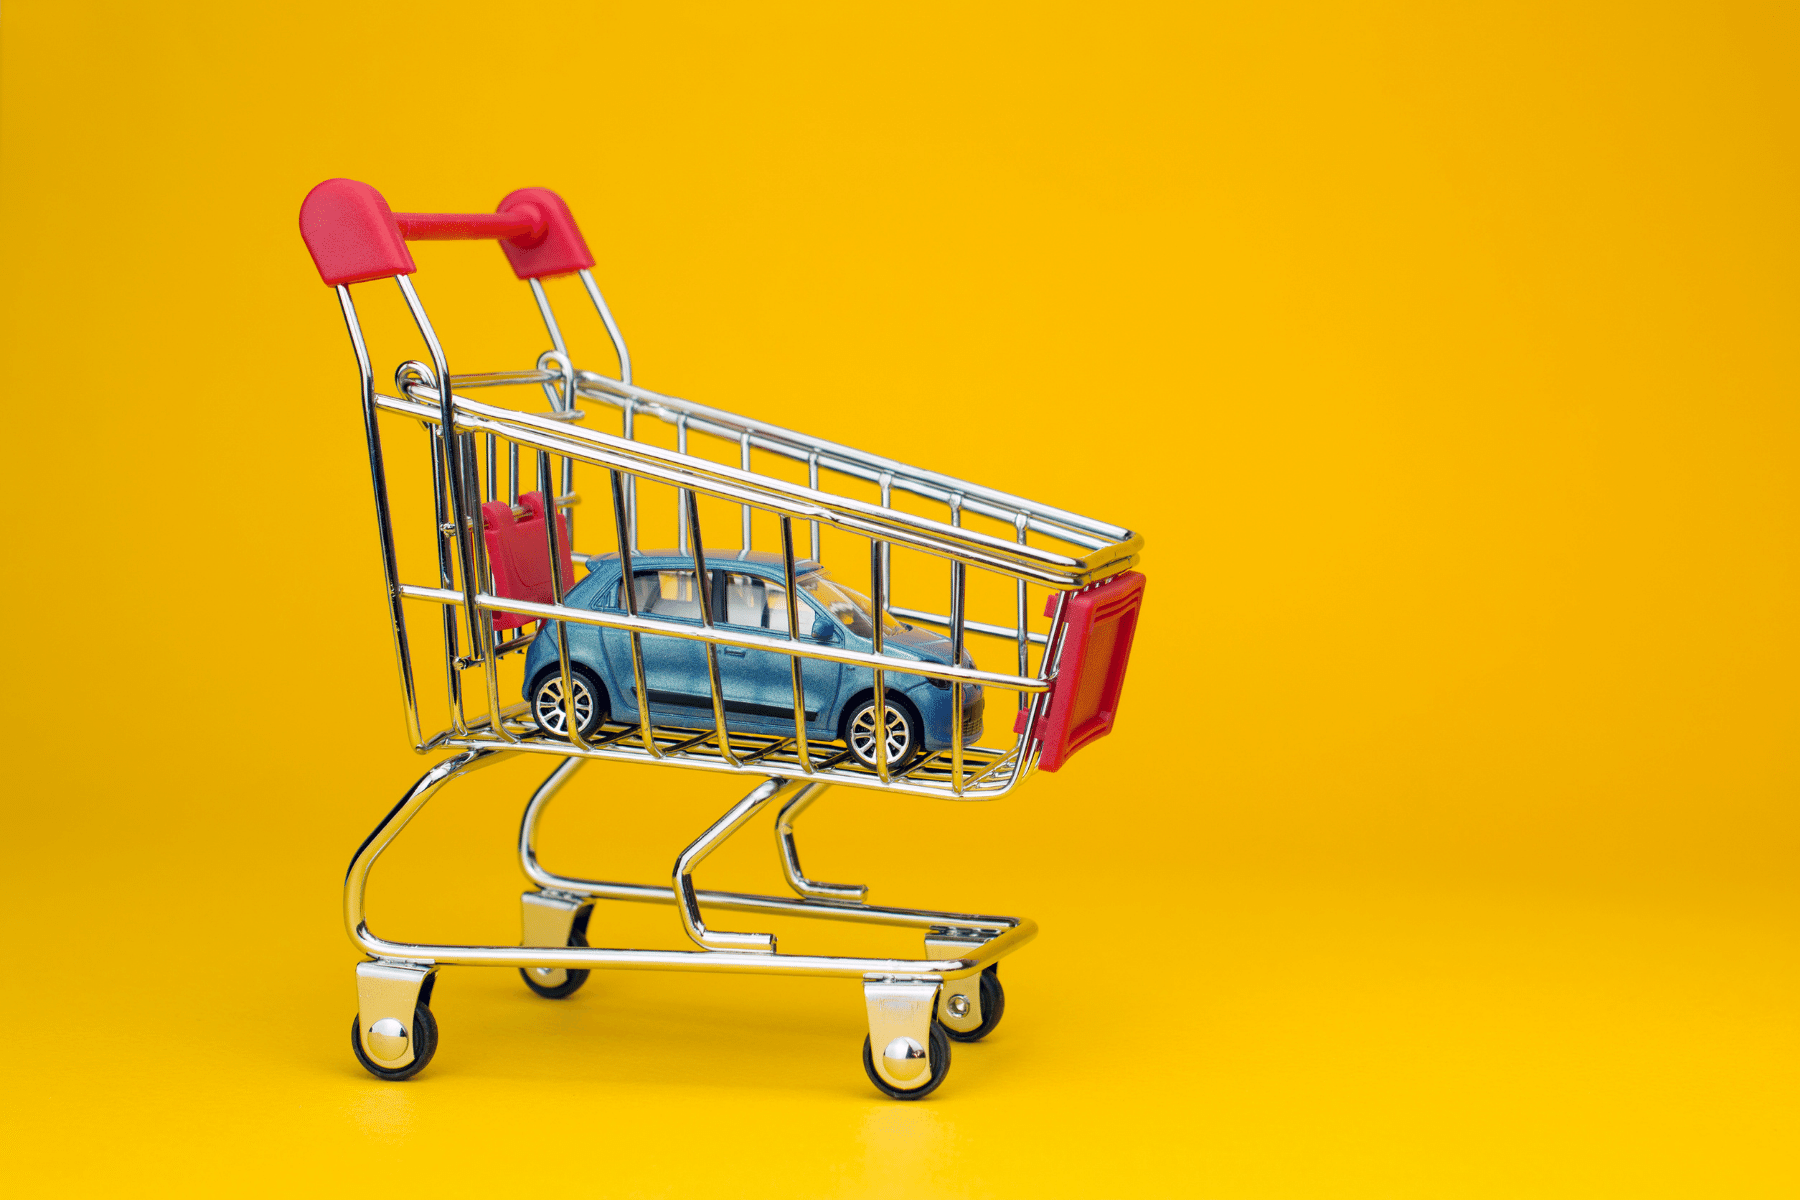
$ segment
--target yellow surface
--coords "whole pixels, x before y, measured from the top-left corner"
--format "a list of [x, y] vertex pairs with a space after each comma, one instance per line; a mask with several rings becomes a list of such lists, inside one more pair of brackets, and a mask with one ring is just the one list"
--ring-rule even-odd
[[[449, 4], [111, 5], [13, 0], [0, 23], [0, 230], [4, 230], [9, 628], [4, 1173], [27, 1194], [1018, 1196], [1780, 1196], [1796, 1188], [1796, 506], [1800, 25], [1790, 4], [1282, 5], [752, 9]], [[383, 625], [349, 349], [293, 227], [306, 188], [336, 174], [371, 181], [400, 209], [483, 210], [516, 185], [558, 188], [581, 219], [645, 383], [1132, 524], [1147, 533], [1150, 597], [1118, 734], [993, 807], [841, 795], [807, 817], [806, 863], [822, 877], [873, 882], [877, 899], [1035, 914], [1045, 933], [1006, 966], [1007, 1021], [923, 1104], [883, 1102], [862, 1078], [854, 983], [604, 974], [564, 1005], [533, 1000], [510, 971], [447, 970], [437, 993], [444, 1042], [432, 1068], [404, 1086], [365, 1077], [345, 1045], [355, 995], [336, 891], [350, 851], [425, 764], [403, 745]], [[398, 935], [511, 941], [520, 886], [510, 839], [540, 763], [503, 765], [445, 793], [376, 873], [374, 923]], [[548, 826], [548, 853], [568, 869], [652, 880], [740, 787], [726, 778], [591, 766]], [[525, 296], [490, 247], [425, 245], [418, 280], [462, 368], [517, 366], [541, 349]], [[705, 885], [774, 887], [770, 845], [758, 831], [704, 869]], [[666, 909], [597, 915], [595, 939], [676, 944]]]

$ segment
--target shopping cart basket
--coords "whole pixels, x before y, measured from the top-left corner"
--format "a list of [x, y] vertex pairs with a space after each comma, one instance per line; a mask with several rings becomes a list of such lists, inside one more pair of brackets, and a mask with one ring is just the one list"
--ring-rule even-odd
[[[996, 965], [1036, 934], [1030, 919], [874, 906], [861, 886], [821, 883], [801, 873], [794, 821], [831, 785], [957, 800], [994, 800], [1112, 728], [1144, 586], [1133, 567], [1143, 539], [1127, 529], [634, 385], [627, 347], [591, 273], [594, 262], [563, 200], [539, 187], [510, 193], [492, 214], [394, 214], [372, 186], [337, 178], [312, 189], [301, 206], [300, 230], [325, 283], [335, 288], [356, 356], [386, 596], [409, 736], [418, 752], [453, 751], [414, 785], [357, 850], [344, 884], [347, 929], [363, 952], [351, 1046], [364, 1068], [382, 1079], [407, 1079], [431, 1061], [439, 1036], [429, 1003], [439, 966], [515, 966], [539, 996], [568, 997], [596, 967], [773, 973], [862, 979], [868, 1016], [863, 1065], [877, 1088], [895, 1098], [922, 1098], [945, 1078], [952, 1040], [978, 1041], [999, 1022], [1004, 1002]], [[524, 810], [518, 851], [533, 888], [522, 895], [523, 941], [518, 947], [414, 944], [378, 937], [365, 924], [365, 888], [374, 861], [436, 792], [452, 780], [517, 753], [556, 760]], [[592, 759], [753, 776], [755, 787], [675, 857], [670, 886], [616, 883], [557, 874], [538, 859], [536, 830], [552, 798]], [[529, 370], [454, 375], [413, 283], [408, 239], [495, 239], [531, 292], [551, 345]], [[774, 935], [712, 928], [702, 916], [723, 912], [823, 918], [920, 930], [924, 957], [905, 959], [777, 953]], [[696, 889], [693, 870], [729, 836], [772, 805], [780, 866], [795, 898]], [[393, 395], [380, 391], [350, 286], [392, 278], [428, 354], [397, 366]], [[693, 950], [590, 947], [589, 918], [596, 900], [670, 903]], [[611, 341], [616, 377], [576, 367], [542, 281], [576, 276]], [[415, 671], [408, 605], [438, 608], [447, 728], [426, 735], [420, 709], [438, 685]], [[403, 489], [386, 453], [396, 424], [423, 426], [426, 442]], [[1015, 695], [1011, 746], [984, 744], [990, 690]], [[893, 576], [902, 558], [921, 596], [934, 576], [944, 601], [897, 603]], [[545, 407], [529, 412], [470, 399], [468, 392], [511, 387]], [[965, 645], [973, 637], [1004, 647], [1011, 671], [979, 670]], [[574, 521], [579, 469], [610, 519]], [[867, 565], [868, 595], [826, 569], [831, 559]], [[620, 411], [618, 434], [591, 429], [580, 404]], [[721, 516], [738, 518], [735, 548], [702, 538]], [[735, 466], [689, 451], [694, 439], [736, 455]], [[400, 518], [416, 527], [416, 541], [396, 536]], [[810, 541], [804, 558], [796, 550], [796, 522]], [[1034, 629], [1033, 594], [1047, 601]]]

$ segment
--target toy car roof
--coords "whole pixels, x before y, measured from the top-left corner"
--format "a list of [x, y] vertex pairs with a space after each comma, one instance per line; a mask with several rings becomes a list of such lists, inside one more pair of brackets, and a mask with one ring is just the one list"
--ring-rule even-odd
[[[709, 569], [728, 568], [728, 564], [744, 564], [758, 574], [780, 577], [784, 570], [783, 556], [772, 552], [755, 550], [741, 550], [727, 556], [710, 552], [705, 556]], [[693, 558], [690, 552], [675, 549], [635, 550], [632, 555], [634, 569], [668, 569], [672, 567], [692, 566]], [[616, 551], [587, 557], [586, 562], [590, 572], [615, 564], [619, 557]], [[823, 569], [822, 564], [809, 559], [795, 559], [796, 576]]]

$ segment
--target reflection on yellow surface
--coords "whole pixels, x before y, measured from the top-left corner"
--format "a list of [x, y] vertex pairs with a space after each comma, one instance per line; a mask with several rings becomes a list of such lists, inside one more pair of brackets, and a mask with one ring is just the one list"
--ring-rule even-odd
[[959, 1185], [959, 1122], [952, 1116], [922, 1102], [872, 1106], [863, 1117], [855, 1145], [859, 1152], [850, 1173], [858, 1194], [878, 1198], [918, 1195], [920, 1191], [952, 1194]]
[[399, 1146], [408, 1143], [414, 1132], [417, 1108], [416, 1095], [403, 1088], [385, 1087], [378, 1081], [370, 1080], [367, 1087], [359, 1087], [348, 1097], [344, 1108], [347, 1124], [373, 1143]]

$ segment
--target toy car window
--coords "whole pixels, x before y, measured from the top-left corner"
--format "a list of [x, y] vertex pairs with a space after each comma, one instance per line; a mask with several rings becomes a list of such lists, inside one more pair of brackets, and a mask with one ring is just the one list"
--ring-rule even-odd
[[[732, 624], [747, 626], [785, 635], [788, 631], [787, 592], [783, 586], [752, 575], [732, 574], [726, 578], [726, 620]], [[801, 636], [807, 637], [813, 634], [820, 620], [815, 609], [802, 599], [797, 606]]]
[[[785, 635], [788, 631], [787, 591], [782, 585], [770, 583], [766, 585], [767, 604], [763, 627], [769, 631]], [[815, 622], [814, 610], [802, 600], [796, 607], [798, 615], [801, 636], [810, 636]]]
[[701, 613], [694, 572], [677, 570], [637, 573], [634, 577], [634, 593], [639, 614], [699, 620]]
[[[728, 572], [725, 578], [725, 619], [727, 623], [756, 628], [766, 628], [769, 615], [768, 608], [767, 588], [763, 580], [755, 576]], [[785, 613], [782, 621], [785, 627]]]

